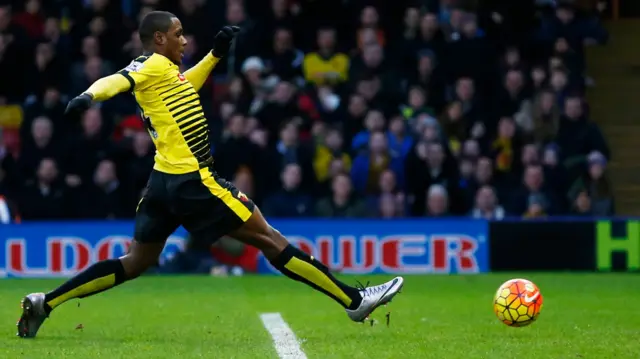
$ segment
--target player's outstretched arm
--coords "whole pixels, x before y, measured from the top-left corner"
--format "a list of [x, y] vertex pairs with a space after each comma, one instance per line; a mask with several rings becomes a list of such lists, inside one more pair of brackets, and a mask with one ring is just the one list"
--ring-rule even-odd
[[66, 109], [65, 114], [67, 116], [77, 115], [82, 113], [90, 107], [93, 101], [104, 101], [111, 98], [120, 93], [129, 90], [131, 86], [129, 80], [120, 74], [114, 74], [100, 79], [95, 82], [84, 92], [70, 101]]
[[99, 102], [107, 100], [118, 94], [129, 90], [131, 86], [130, 81], [128, 81], [126, 77], [118, 73], [102, 78], [93, 83], [84, 93], [91, 95], [93, 100]]
[[225, 26], [219, 31], [214, 40], [214, 46], [211, 52], [195, 65], [184, 73], [185, 78], [190, 82], [196, 91], [199, 91], [213, 69], [220, 60], [222, 58], [228, 54], [231, 44], [235, 36], [240, 30], [240, 28], [236, 26]]

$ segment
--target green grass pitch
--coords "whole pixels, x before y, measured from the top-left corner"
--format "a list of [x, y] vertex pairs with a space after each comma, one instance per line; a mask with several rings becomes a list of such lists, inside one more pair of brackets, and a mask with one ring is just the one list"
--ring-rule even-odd
[[[281, 277], [248, 276], [239, 278], [183, 277], [145, 277], [94, 297], [67, 303], [54, 312], [34, 340], [25, 340], [15, 337], [15, 323], [19, 313], [19, 299], [27, 292], [48, 290], [62, 281], [58, 280], [0, 280], [0, 317], [3, 323], [0, 330], [0, 358], [12, 359], [25, 358], [43, 359], [60, 358], [88, 359], [99, 358], [278, 358], [272, 339], [260, 320], [260, 313], [279, 312], [293, 330], [308, 358], [429, 358], [446, 359], [465, 358], [546, 358], [559, 359], [582, 358], [605, 359], [640, 358], [640, 276], [629, 274], [508, 274], [470, 276], [407, 276], [403, 292], [387, 307], [391, 311], [390, 328], [385, 325], [385, 309], [381, 308], [372, 316], [380, 322], [374, 326], [352, 323], [338, 304], [303, 285]], [[499, 284], [513, 277], [529, 278], [540, 287], [546, 302], [538, 321], [526, 328], [510, 328], [499, 322], [492, 311], [492, 298]], [[379, 283], [391, 277], [387, 276], [370, 276], [356, 279]], [[341, 277], [347, 282], [355, 282], [356, 277]], [[80, 323], [85, 329], [75, 329]]]

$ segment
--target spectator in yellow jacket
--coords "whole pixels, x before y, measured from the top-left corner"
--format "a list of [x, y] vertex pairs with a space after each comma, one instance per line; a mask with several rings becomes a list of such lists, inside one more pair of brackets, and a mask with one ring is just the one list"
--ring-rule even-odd
[[306, 81], [319, 85], [331, 85], [344, 82], [348, 80], [349, 60], [348, 55], [336, 51], [336, 33], [335, 29], [329, 28], [318, 29], [317, 39], [318, 51], [306, 54], [303, 63], [303, 70]]
[[351, 168], [351, 159], [348, 153], [343, 151], [343, 137], [341, 131], [335, 128], [331, 128], [327, 133], [323, 142], [317, 145], [313, 162], [313, 165], [318, 182], [322, 183], [328, 180], [330, 176], [330, 170], [331, 162], [335, 159], [341, 159], [344, 167], [343, 170], [348, 172]]

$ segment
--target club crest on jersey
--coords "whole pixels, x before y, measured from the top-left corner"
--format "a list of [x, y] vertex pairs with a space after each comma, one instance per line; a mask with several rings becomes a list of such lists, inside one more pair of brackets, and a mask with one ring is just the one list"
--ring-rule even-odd
[[185, 81], [185, 78], [183, 74], [179, 73], [178, 72], [178, 77], [180, 81]]
[[248, 202], [249, 200], [247, 196], [243, 193], [239, 191], [237, 197], [243, 202]]

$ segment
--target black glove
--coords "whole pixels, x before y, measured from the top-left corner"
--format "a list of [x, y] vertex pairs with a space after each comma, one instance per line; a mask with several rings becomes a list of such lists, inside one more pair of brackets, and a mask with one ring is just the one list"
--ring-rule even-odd
[[68, 104], [64, 114], [66, 117], [73, 118], [79, 117], [83, 113], [90, 108], [93, 100], [92, 96], [86, 93], [84, 93], [72, 99]]
[[240, 28], [236, 26], [225, 26], [217, 33], [214, 39], [214, 46], [212, 52], [214, 57], [221, 58], [227, 55], [229, 51], [232, 42], [236, 35], [240, 30]]

